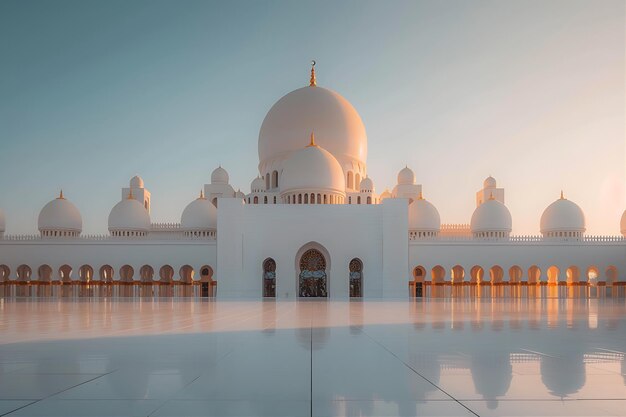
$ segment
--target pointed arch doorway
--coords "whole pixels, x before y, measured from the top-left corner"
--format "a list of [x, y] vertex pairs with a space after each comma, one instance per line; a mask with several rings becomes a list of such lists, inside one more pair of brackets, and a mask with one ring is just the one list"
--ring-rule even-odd
[[263, 297], [276, 297], [276, 264], [275, 260], [271, 258], [267, 258], [263, 263]]
[[308, 298], [323, 298], [328, 297], [328, 284], [327, 261], [322, 251], [316, 248], [310, 248], [305, 250], [300, 257], [298, 263], [299, 270], [298, 281], [298, 291], [299, 297]]
[[362, 284], [363, 264], [361, 260], [357, 258], [355, 258], [350, 261], [349, 266], [349, 290], [351, 298], [359, 298], [363, 296], [362, 291]]

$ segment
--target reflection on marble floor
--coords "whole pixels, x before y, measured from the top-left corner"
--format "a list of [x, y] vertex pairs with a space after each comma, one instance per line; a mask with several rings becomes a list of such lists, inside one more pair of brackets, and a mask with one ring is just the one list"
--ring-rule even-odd
[[154, 300], [135, 299], [25, 300], [0, 298], [0, 415], [23, 416], [207, 416], [329, 416], [442, 415], [519, 416], [556, 415], [579, 416], [626, 415], [626, 299], [585, 299], [431, 300], [404, 302], [314, 302]]

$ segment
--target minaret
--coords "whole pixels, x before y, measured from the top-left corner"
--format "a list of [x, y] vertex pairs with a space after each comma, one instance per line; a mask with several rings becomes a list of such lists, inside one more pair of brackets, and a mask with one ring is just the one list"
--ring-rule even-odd
[[146, 210], [150, 213], [151, 209], [151, 195], [148, 189], [144, 188], [144, 182], [142, 178], [138, 176], [134, 176], [134, 177], [130, 179], [129, 186], [122, 188], [122, 200], [129, 198], [135, 199], [143, 205]]

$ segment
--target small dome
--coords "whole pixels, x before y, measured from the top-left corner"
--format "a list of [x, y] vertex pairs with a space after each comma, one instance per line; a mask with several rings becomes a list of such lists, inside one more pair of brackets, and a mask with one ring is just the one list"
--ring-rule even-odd
[[386, 190], [380, 195], [380, 199], [381, 201], [387, 198], [391, 198], [392, 195], [391, 194], [388, 189], [384, 189]]
[[324, 190], [345, 194], [344, 174], [342, 167], [332, 154], [315, 144], [313, 134], [311, 144], [292, 153], [285, 161], [283, 166], [282, 181], [280, 185], [281, 193], [292, 191], [319, 191]]
[[220, 166], [214, 170], [211, 175], [211, 184], [228, 184], [229, 182], [229, 176], [226, 170]]
[[472, 233], [483, 232], [505, 232], [510, 233], [512, 229], [512, 217], [507, 207], [503, 204], [495, 199], [491, 198], [476, 208], [471, 218], [470, 227]]
[[115, 205], [110, 212], [108, 220], [108, 227], [110, 231], [136, 231], [145, 232], [149, 231], [151, 224], [150, 216], [148, 212], [140, 202], [131, 198], [127, 198]]
[[5, 231], [6, 224], [5, 221], [5, 215], [3, 210], [1, 208], [0, 211], [0, 233], [6, 232]]
[[211, 202], [202, 196], [188, 204], [184, 210], [181, 217], [181, 228], [186, 231], [190, 231], [211, 230], [216, 229], [217, 221], [217, 210]]
[[38, 229], [41, 231], [66, 231], [80, 233], [82, 230], [82, 217], [75, 205], [68, 200], [64, 198], [62, 191], [59, 197], [51, 201], [43, 207], [39, 215], [38, 222]]
[[554, 232], [576, 232], [583, 233], [585, 230], [585, 219], [583, 211], [578, 205], [571, 201], [562, 197], [549, 205], [544, 211], [541, 217], [540, 224], [540, 230], [542, 234]]
[[415, 184], [415, 174], [410, 168], [406, 167], [399, 171], [397, 178], [397, 181], [398, 185], [410, 185]]
[[143, 179], [139, 176], [136, 175], [130, 179], [130, 187], [133, 188], [144, 188], [144, 183]]
[[237, 198], [245, 199], [245, 194], [239, 190], [235, 193], [234, 197]]
[[375, 191], [374, 187], [373, 182], [369, 177], [366, 177], [360, 181], [360, 191], [363, 192], [373, 192]]
[[[626, 211], [623, 212], [620, 223], [620, 228], [622, 235], [626, 237]], [[2, 220], [2, 224], [1, 222], [0, 226], [4, 227], [4, 222]], [[0, 219], [4, 220], [4, 216], [0, 215]]]
[[418, 198], [409, 204], [409, 229], [415, 231], [435, 232], [439, 232], [441, 223], [438, 211], [434, 205], [428, 201], [422, 198]]
[[485, 179], [483, 184], [484, 186], [484, 188], [496, 188], [496, 179], [491, 176], [490, 176]]
[[262, 177], [256, 176], [258, 177], [254, 179], [251, 184], [251, 192], [261, 192], [265, 191], [265, 186], [266, 186], [265, 182]]

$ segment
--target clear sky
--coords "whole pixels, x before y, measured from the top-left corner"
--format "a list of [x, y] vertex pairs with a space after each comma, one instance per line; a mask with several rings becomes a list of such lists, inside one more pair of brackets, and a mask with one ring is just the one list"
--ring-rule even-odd
[[624, 0], [422, 1], [172, 1], [144, 0], [68, 1], [0, 1], [0, 205], [6, 212], [8, 233], [35, 233], [38, 211], [62, 189], [82, 212], [85, 233], [105, 233], [108, 214], [132, 175], [141, 174], [152, 194], [152, 221], [176, 221], [219, 163], [229, 171], [232, 185], [246, 192], [257, 173], [257, 141], [260, 124], [272, 104], [285, 94], [308, 83], [309, 61], [316, 58], [318, 84], [337, 91], [351, 102], [363, 118], [369, 138], [368, 172], [379, 193], [395, 184], [396, 172], [408, 163], [424, 188], [424, 195], [438, 207], [444, 223], [468, 223], [475, 205], [474, 194], [491, 173], [505, 189], [515, 234], [538, 234], [540, 214], [564, 190], [566, 197], [578, 203], [586, 213], [588, 234], [618, 234], [620, 214], [626, 209], [625, 84], [626, 7]]

